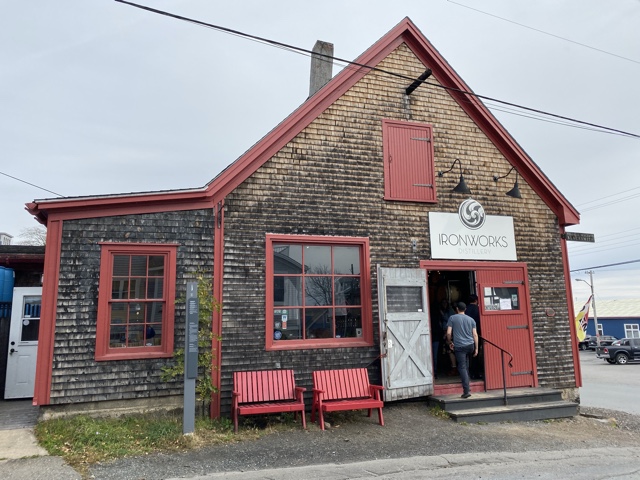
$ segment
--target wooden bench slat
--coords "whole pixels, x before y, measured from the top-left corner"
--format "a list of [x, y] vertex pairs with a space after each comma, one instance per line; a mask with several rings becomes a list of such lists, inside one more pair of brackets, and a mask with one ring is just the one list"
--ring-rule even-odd
[[235, 429], [237, 433], [239, 415], [259, 414], [285, 412], [301, 412], [303, 428], [306, 428], [306, 420], [304, 415], [305, 407], [302, 392], [306, 389], [295, 386], [295, 378], [293, 370], [273, 370], [269, 371], [256, 371], [234, 372], [233, 377], [234, 384], [232, 414]]
[[356, 369], [326, 370], [313, 372], [314, 391], [311, 417], [313, 422], [318, 412], [321, 429], [324, 429], [323, 412], [328, 411], [363, 409], [368, 409], [370, 417], [373, 408], [377, 409], [380, 425], [384, 425], [382, 411], [383, 403], [380, 396], [380, 391], [382, 387], [370, 385], [366, 367]]

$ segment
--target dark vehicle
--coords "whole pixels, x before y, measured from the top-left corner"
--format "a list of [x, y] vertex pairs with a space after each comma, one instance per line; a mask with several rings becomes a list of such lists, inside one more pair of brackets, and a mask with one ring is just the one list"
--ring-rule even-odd
[[[600, 346], [606, 346], [611, 345], [614, 341], [618, 340], [618, 338], [613, 336], [604, 335], [600, 335]], [[597, 337], [595, 336], [591, 336], [589, 342], [589, 349], [594, 350], [596, 349], [597, 345]]]
[[579, 350], [584, 350], [582, 351], [589, 349], [589, 342], [591, 338], [591, 336], [587, 335], [584, 340], [579, 342], [578, 347], [579, 345]]
[[622, 339], [619, 345], [600, 346], [596, 350], [596, 356], [612, 364], [624, 365], [631, 361], [640, 361], [640, 338], [630, 338], [628, 339]]

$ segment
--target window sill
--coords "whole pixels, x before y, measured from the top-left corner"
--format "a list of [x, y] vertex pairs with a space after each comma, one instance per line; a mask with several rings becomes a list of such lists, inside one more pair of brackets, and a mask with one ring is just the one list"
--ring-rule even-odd
[[170, 358], [173, 356], [173, 352], [157, 351], [159, 350], [149, 351], [136, 351], [126, 350], [128, 351], [116, 352], [118, 353], [111, 352], [99, 355], [97, 353], [95, 359], [97, 361], [131, 360], [163, 358]]
[[373, 346], [373, 342], [363, 338], [354, 338], [352, 339], [333, 339], [329, 340], [325, 339], [319, 340], [290, 340], [280, 341], [266, 346], [266, 351], [292, 350], [334, 349], [339, 348], [366, 347]]

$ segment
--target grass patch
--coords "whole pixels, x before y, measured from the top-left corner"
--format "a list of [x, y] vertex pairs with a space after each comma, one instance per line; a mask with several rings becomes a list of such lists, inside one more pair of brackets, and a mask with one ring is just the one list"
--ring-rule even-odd
[[126, 416], [114, 418], [95, 418], [80, 415], [75, 417], [55, 419], [41, 422], [35, 427], [35, 434], [41, 446], [47, 450], [51, 455], [60, 456], [80, 473], [85, 474], [91, 464], [108, 461], [127, 456], [138, 456], [158, 452], [179, 451], [211, 445], [256, 439], [282, 429], [300, 428], [299, 424], [293, 423], [293, 416], [256, 418], [244, 423], [238, 434], [233, 434], [233, 426], [229, 419], [212, 420], [204, 418], [196, 418], [196, 427], [194, 435], [185, 436], [182, 432], [182, 414], [160, 413]]
[[450, 417], [449, 413], [444, 410], [439, 406], [435, 406], [430, 408], [429, 409], [429, 413], [433, 416], [444, 419], [448, 420], [451, 418]]

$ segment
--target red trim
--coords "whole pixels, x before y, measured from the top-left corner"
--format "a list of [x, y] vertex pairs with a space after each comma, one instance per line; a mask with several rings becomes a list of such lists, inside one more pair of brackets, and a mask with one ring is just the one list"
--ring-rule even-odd
[[[284, 350], [314, 349], [319, 348], [339, 348], [369, 346], [373, 346], [373, 331], [371, 307], [371, 289], [369, 253], [369, 239], [365, 237], [345, 237], [266, 234], [266, 267], [265, 276], [266, 280], [265, 297], [266, 314], [265, 325], [265, 347], [267, 351]], [[361, 247], [361, 273], [360, 277], [361, 285], [361, 313], [363, 334], [362, 338], [288, 340], [279, 342], [274, 340], [273, 315], [273, 287], [273, 259], [273, 245], [277, 242], [285, 242], [305, 244], [317, 244], [337, 246], [344, 245], [352, 245]]]
[[[174, 339], [175, 296], [177, 255], [177, 245], [172, 244], [101, 243], [101, 255], [96, 338], [95, 361], [166, 358], [173, 356]], [[113, 269], [112, 270], [113, 256], [118, 254], [137, 255], [163, 255], [166, 259], [165, 265], [164, 282], [166, 290], [164, 294], [164, 312], [162, 324], [162, 343], [158, 346], [122, 348], [110, 348], [110, 329], [109, 304], [111, 300]]]
[[52, 368], [57, 310], [57, 287], [59, 283], [59, 270], [62, 233], [62, 220], [50, 218], [47, 227], [46, 248], [44, 266], [44, 276], [38, 347], [36, 365], [36, 372], [33, 401], [33, 405], [48, 405], [50, 401], [50, 393], [52, 377]]
[[565, 279], [565, 290], [567, 294], [567, 303], [569, 315], [569, 323], [571, 338], [573, 362], [575, 375], [576, 387], [582, 387], [582, 383], [581, 368], [575, 321], [575, 314], [573, 302], [570, 300], [573, 298], [572, 289], [570, 269], [568, 258], [567, 240], [561, 237], [565, 232], [565, 228], [560, 225], [562, 259]]
[[[214, 262], [213, 285], [213, 293], [216, 300], [222, 304], [223, 296], [223, 281], [224, 267], [223, 263], [224, 255], [224, 199], [217, 199], [214, 203]], [[222, 310], [214, 312], [212, 324], [212, 328], [214, 336], [212, 343], [213, 356], [212, 361], [212, 380], [213, 386], [217, 388], [219, 392], [221, 387], [222, 353], [222, 341], [215, 338], [221, 338], [222, 332]], [[220, 392], [211, 396], [210, 413], [211, 418], [220, 418], [221, 414]]]
[[[272, 131], [201, 190], [173, 192], [159, 194], [126, 195], [106, 198], [74, 199], [28, 204], [27, 209], [42, 221], [50, 211], [76, 211], [72, 214], [87, 217], [114, 215], [113, 211], [137, 213], [146, 205], [162, 204], [161, 210], [172, 208], [177, 210], [198, 208], [210, 198], [223, 198], [253, 173], [369, 72], [368, 68], [344, 69], [316, 94], [303, 104]], [[450, 91], [451, 96], [493, 142], [519, 173], [557, 216], [561, 225], [579, 224], [579, 213], [555, 187], [477, 97]], [[434, 71], [434, 76], [442, 85], [468, 91], [469, 88], [409, 19], [405, 18], [359, 57], [355, 62], [375, 66], [403, 42], [407, 44], [421, 61]]]

